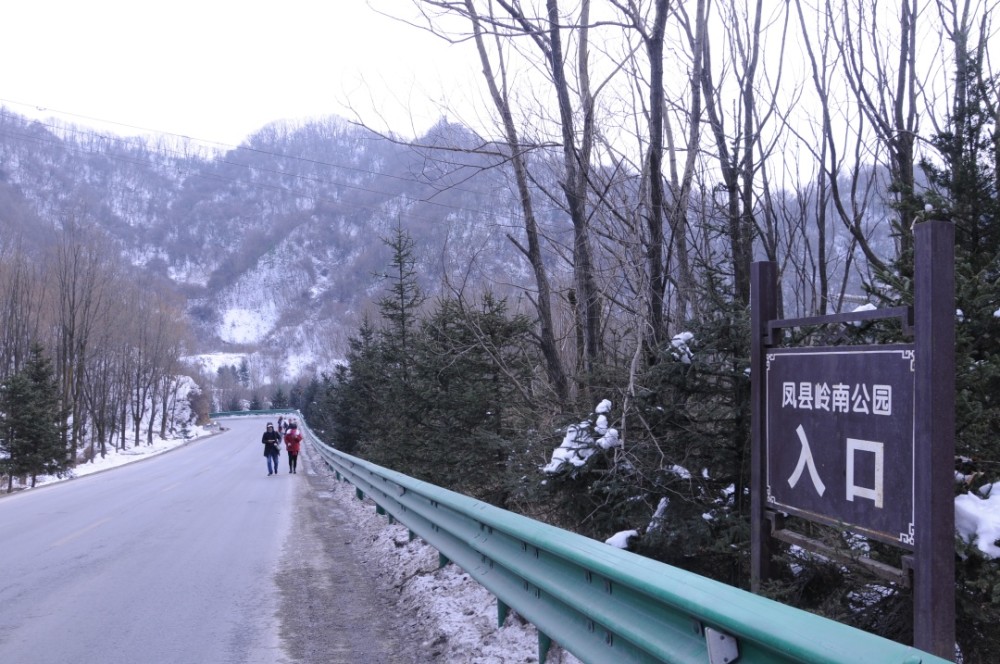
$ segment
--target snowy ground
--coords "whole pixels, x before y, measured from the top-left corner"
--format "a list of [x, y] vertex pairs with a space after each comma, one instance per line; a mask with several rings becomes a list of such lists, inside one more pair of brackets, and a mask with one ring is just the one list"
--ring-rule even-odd
[[[436, 661], [460, 663], [499, 664], [538, 662], [538, 638], [536, 629], [511, 610], [503, 627], [498, 629], [496, 599], [455, 564], [438, 569], [438, 552], [418, 538], [410, 542], [408, 528], [397, 523], [390, 524], [387, 517], [376, 515], [374, 503], [369, 500], [359, 501], [351, 484], [337, 481], [318, 455], [306, 446], [310, 472], [328, 474], [335, 499], [351, 514], [358, 533], [368, 543], [366, 564], [371, 568], [378, 584], [396, 596], [399, 615], [406, 616], [407, 629], [427, 636], [420, 648]], [[578, 664], [579, 660], [553, 644], [545, 661], [549, 664]]]
[[[219, 429], [210, 427], [197, 427], [191, 426], [190, 438], [185, 438], [165, 440], [156, 435], [151, 445], [147, 445], [143, 441], [139, 446], [130, 448], [120, 452], [110, 449], [104, 458], [97, 456], [93, 460], [79, 464], [61, 477], [51, 476], [39, 476], [36, 480], [36, 486], [41, 486], [107, 470], [136, 461], [143, 460], [216, 433]], [[15, 489], [19, 488], [15, 483]]]

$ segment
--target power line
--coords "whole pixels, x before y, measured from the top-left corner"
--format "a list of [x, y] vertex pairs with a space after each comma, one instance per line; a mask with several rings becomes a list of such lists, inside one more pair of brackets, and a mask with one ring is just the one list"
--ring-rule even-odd
[[[242, 146], [237, 146], [180, 135], [62, 111], [51, 111], [69, 116], [145, 131], [186, 141], [194, 140], [223, 149], [248, 152], [305, 163], [314, 166], [353, 171], [371, 177], [377, 177], [397, 180], [406, 183], [431, 187], [430, 182], [393, 174], [312, 159], [295, 155]], [[394, 193], [343, 182], [276, 169], [270, 169], [224, 158], [210, 158], [208, 163], [230, 165], [324, 185], [352, 189], [387, 197], [402, 198], [411, 202], [432, 205], [477, 216], [481, 215], [498, 218], [510, 217], [490, 210], [469, 209], [461, 206], [435, 202], [425, 198], [415, 198], [403, 193]], [[32, 122], [64, 134], [79, 135], [105, 140], [118, 141], [129, 147], [130, 140], [139, 141], [147, 151], [175, 159], [191, 159], [192, 155], [165, 147], [160, 143], [154, 146], [141, 137], [128, 138], [119, 136], [111, 136], [71, 124], [67, 126], [48, 123], [5, 112], [4, 108], [0, 106], [0, 117]], [[313, 193], [300, 192], [280, 185], [267, 185], [258, 182], [238, 180], [211, 173], [211, 178], [262, 188], [282, 191], [317, 202], [333, 203], [373, 211], [378, 210], [377, 206], [354, 204], [322, 198]], [[138, 165], [142, 162], [107, 153], [80, 147], [72, 148], [60, 143], [26, 135], [14, 135], [7, 131], [6, 135], [60, 146], [71, 151], [86, 154], [100, 154], [105, 157]], [[472, 193], [480, 192], [452, 185], [444, 190]], [[0, 98], [0, 102], [27, 106], [31, 105]], [[199, 177], [209, 177], [208, 174], [193, 172], [189, 174]], [[31, 107], [45, 111], [52, 110], [35, 106]]]

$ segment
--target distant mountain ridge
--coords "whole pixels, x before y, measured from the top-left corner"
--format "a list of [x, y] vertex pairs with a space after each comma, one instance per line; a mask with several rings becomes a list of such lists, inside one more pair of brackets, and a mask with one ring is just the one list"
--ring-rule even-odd
[[238, 148], [210, 155], [185, 142], [115, 137], [72, 126], [39, 123], [0, 108], [0, 208], [11, 234], [45, 244], [44, 231], [71, 219], [101, 228], [127, 261], [174, 283], [186, 299], [201, 351], [261, 352], [275, 380], [289, 367], [329, 370], [366, 311], [382, 292], [381, 275], [391, 256], [383, 241], [399, 223], [414, 239], [423, 286], [432, 297], [446, 281], [480, 284], [523, 283], [528, 269], [506, 234], [517, 233], [519, 216], [499, 158], [476, 150], [482, 141], [465, 128], [442, 121], [416, 142], [422, 145], [467, 146], [464, 152], [444, 152], [405, 145], [334, 117], [295, 126], [277, 123], [263, 128]]

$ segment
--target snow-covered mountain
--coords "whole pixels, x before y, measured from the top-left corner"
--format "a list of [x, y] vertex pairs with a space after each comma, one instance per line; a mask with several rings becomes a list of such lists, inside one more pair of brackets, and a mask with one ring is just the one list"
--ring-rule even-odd
[[[46, 244], [44, 229], [56, 230], [69, 219], [102, 229], [125, 260], [173, 283], [185, 297], [198, 341], [197, 351], [255, 354], [267, 376], [291, 378], [300, 370], [328, 370], [342, 353], [345, 341], [386, 287], [382, 276], [392, 255], [384, 240], [400, 225], [412, 238], [423, 288], [432, 296], [446, 283], [481, 284], [485, 274], [494, 290], [525, 281], [526, 265], [507, 236], [519, 228], [515, 203], [496, 157], [476, 150], [481, 141], [465, 129], [442, 121], [412, 147], [334, 118], [297, 125], [276, 124], [265, 127], [236, 149], [215, 152], [180, 140], [121, 138], [66, 125], [38, 123], [0, 108], [0, 193], [5, 231]], [[467, 147], [465, 152], [437, 150], [442, 145]]]

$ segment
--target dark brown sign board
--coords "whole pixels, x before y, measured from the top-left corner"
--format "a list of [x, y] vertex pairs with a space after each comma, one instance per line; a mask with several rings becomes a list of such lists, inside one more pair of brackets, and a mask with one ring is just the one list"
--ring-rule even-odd
[[[837, 525], [911, 551], [899, 574], [908, 574], [913, 590], [914, 646], [950, 660], [955, 654], [954, 444], [955, 428], [955, 313], [954, 224], [929, 219], [913, 225], [913, 306], [781, 320], [778, 310], [778, 272], [776, 262], [756, 262], [751, 267], [751, 385], [753, 415], [751, 425], [751, 589], [757, 592], [775, 570], [773, 553], [781, 540], [823, 551], [823, 544], [783, 528], [781, 512], [809, 520]], [[899, 319], [903, 335], [913, 337], [913, 344], [826, 348], [809, 347], [785, 348], [783, 330], [849, 325], [881, 319]], [[834, 384], [837, 388], [838, 410], [834, 411]]]
[[912, 550], [914, 541], [914, 347], [908, 345], [895, 345], [823, 348], [772, 349], [766, 352], [766, 500], [770, 509], [833, 525], [842, 525], [853, 531]]

